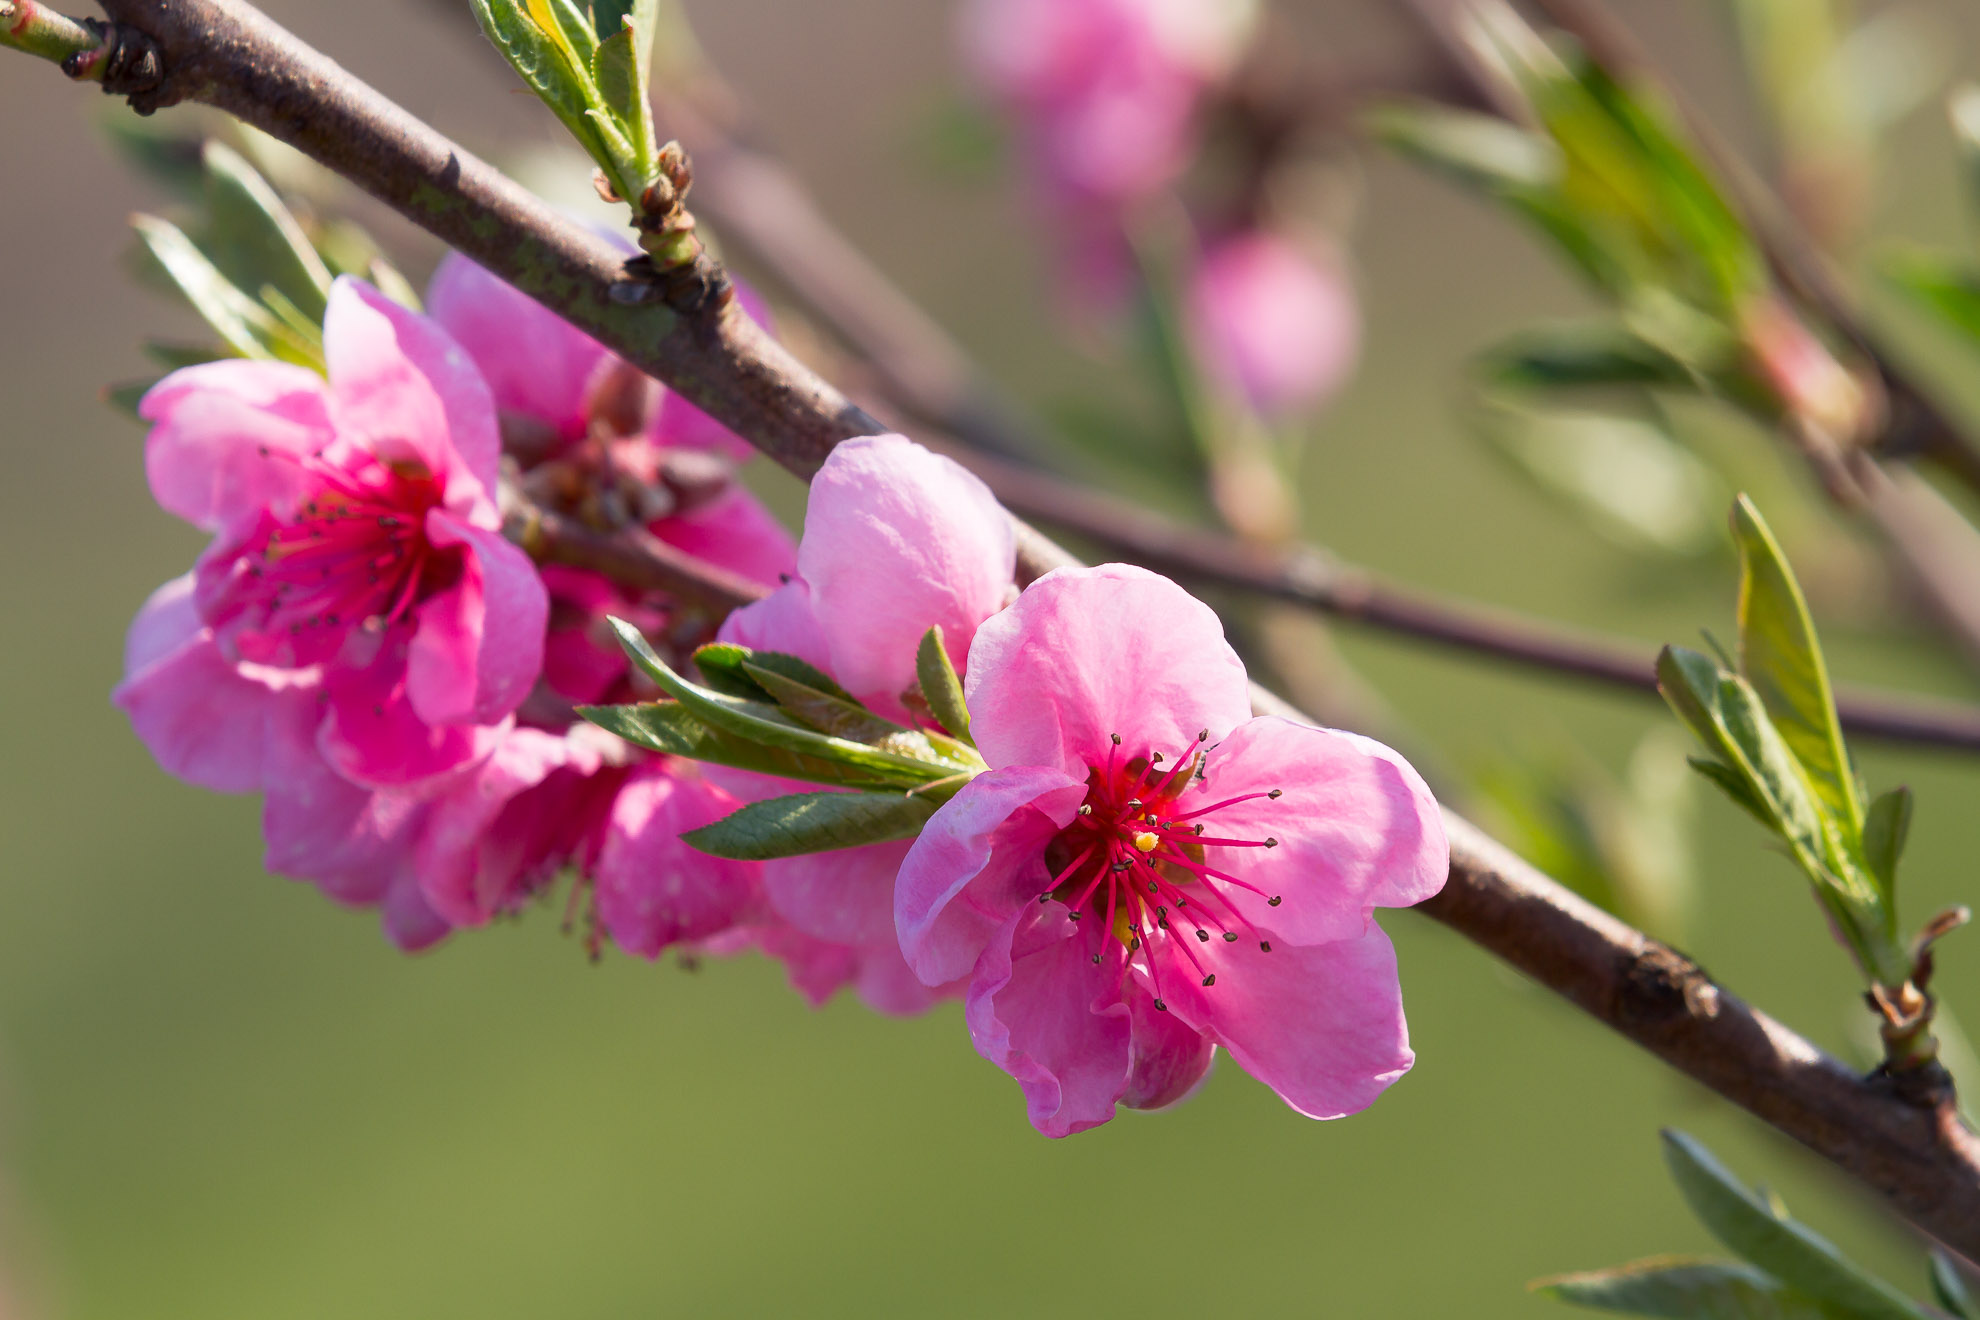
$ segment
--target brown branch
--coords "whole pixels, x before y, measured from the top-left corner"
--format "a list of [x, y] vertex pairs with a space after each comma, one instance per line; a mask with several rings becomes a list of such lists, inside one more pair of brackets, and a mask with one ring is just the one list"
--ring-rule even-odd
[[[871, 423], [839, 394], [733, 315], [699, 323], [649, 311], [635, 316], [610, 293], [625, 283], [608, 248], [511, 185], [238, 0], [106, 0], [107, 10], [157, 40], [168, 76], [154, 104], [192, 97], [231, 111], [337, 169], [588, 331], [796, 469], [813, 466], [832, 443]], [[1670, 975], [1675, 991], [1646, 997], [1630, 989], [1654, 977], [1655, 967], [1690, 968], [1629, 927], [1593, 909], [1452, 816], [1452, 872], [1430, 913], [1506, 958], [1606, 1023], [1858, 1176], [1922, 1228], [1970, 1258], [1980, 1259], [1980, 1152], [1947, 1106], [1923, 1109], [1851, 1075], [1809, 1043], [1741, 1006], [1698, 976]], [[1061, 549], [1020, 525], [1020, 560], [1027, 579], [1073, 561]], [[1285, 710], [1275, 697], [1259, 694], [1261, 709]]]

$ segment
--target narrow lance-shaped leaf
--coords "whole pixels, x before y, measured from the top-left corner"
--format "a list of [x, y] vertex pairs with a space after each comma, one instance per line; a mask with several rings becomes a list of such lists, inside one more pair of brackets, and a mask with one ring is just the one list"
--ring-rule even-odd
[[1793, 1219], [1779, 1218], [1694, 1139], [1673, 1129], [1663, 1132], [1666, 1160], [1684, 1197], [1709, 1230], [1728, 1248], [1789, 1286], [1858, 1320], [1928, 1320], [1928, 1313], [1904, 1295], [1847, 1260], [1832, 1245]]
[[1571, 1274], [1536, 1281], [1532, 1286], [1536, 1292], [1576, 1306], [1638, 1316], [1669, 1317], [1675, 1320], [1837, 1320], [1835, 1312], [1789, 1289], [1761, 1271], [1734, 1263], [1680, 1258], [1656, 1258], [1601, 1271]]
[[817, 690], [848, 701], [854, 700], [849, 692], [822, 671], [798, 657], [786, 653], [754, 649], [731, 643], [718, 642], [703, 645], [694, 652], [693, 659], [708, 685], [731, 695], [760, 699], [768, 694], [746, 673], [745, 664], [768, 669]]
[[680, 836], [691, 846], [716, 856], [741, 860], [769, 860], [916, 837], [938, 804], [925, 797], [873, 792], [840, 793], [822, 792], [782, 797], [749, 804], [723, 819]]
[[933, 714], [957, 740], [974, 747], [962, 685], [947, 651], [942, 628], [939, 624], [931, 627], [919, 642], [916, 661], [917, 679], [922, 694]]
[[781, 778], [854, 788], [887, 788], [897, 785], [897, 776], [878, 774], [839, 762], [749, 741], [705, 724], [677, 700], [598, 707], [578, 707], [579, 716], [637, 746], [661, 753]]
[[271, 286], [300, 312], [307, 324], [320, 327], [333, 277], [294, 216], [266, 180], [241, 155], [221, 142], [209, 140], [201, 148], [209, 216], [202, 237], [216, 264], [238, 286], [249, 291]]
[[1980, 1305], [1976, 1303], [1955, 1265], [1945, 1253], [1935, 1248], [1931, 1253], [1931, 1280], [1934, 1296], [1940, 1306], [1960, 1320], [1980, 1320]]
[[322, 371], [324, 364], [320, 345], [304, 340], [252, 297], [235, 287], [178, 227], [156, 217], [140, 215], [132, 222], [145, 246], [203, 318], [238, 355], [251, 358], [283, 360]]
[[539, 96], [593, 158], [603, 166], [611, 160], [598, 123], [589, 115], [595, 104], [589, 48], [596, 42], [586, 26], [586, 52], [579, 58], [556, 14], [550, 10], [551, 0], [509, 0], [469, 0], [484, 33], [526, 83]]
[[709, 726], [748, 740], [859, 768], [863, 772], [888, 775], [899, 788], [915, 787], [954, 774], [955, 767], [879, 750], [857, 742], [824, 734], [799, 724], [776, 707], [731, 696], [691, 683], [676, 673], [653, 651], [635, 626], [614, 617], [610, 621], [627, 655], [641, 671]]
[[1908, 787], [1899, 786], [1876, 798], [1869, 807], [1863, 829], [1863, 855], [1869, 870], [1882, 888], [1886, 911], [1895, 914], [1895, 883], [1897, 867], [1907, 840], [1913, 812], [1913, 796]]
[[1863, 825], [1863, 805], [1839, 724], [1827, 670], [1804, 597], [1775, 538], [1750, 500], [1742, 494], [1735, 503], [1731, 522], [1743, 565], [1738, 604], [1740, 670], [1759, 695], [1776, 728], [1804, 768], [1819, 799], [1855, 836]]

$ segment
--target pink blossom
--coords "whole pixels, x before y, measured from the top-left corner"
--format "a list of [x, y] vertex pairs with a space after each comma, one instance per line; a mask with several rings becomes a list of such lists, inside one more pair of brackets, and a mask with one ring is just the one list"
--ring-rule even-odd
[[[796, 655], [823, 670], [871, 708], [894, 719], [908, 719], [901, 697], [916, 684], [915, 655], [923, 634], [939, 623], [957, 669], [964, 669], [976, 629], [1011, 598], [1015, 554], [1011, 520], [979, 480], [959, 466], [898, 435], [846, 440], [835, 449], [812, 482], [796, 576], [764, 600], [734, 613], [721, 630], [721, 640]], [[931, 998], [903, 964], [893, 929], [893, 883], [907, 844], [885, 843], [765, 863], [764, 890], [769, 909], [779, 920], [758, 933], [761, 948], [786, 960], [799, 987], [817, 998], [850, 981], [882, 1011], [918, 1012]], [[759, 799], [818, 788], [732, 772], [710, 771], [742, 797]]]
[[1118, 1104], [1157, 1108], [1189, 1093], [1219, 1045], [1302, 1114], [1331, 1118], [1361, 1110], [1412, 1064], [1392, 947], [1372, 918], [1374, 907], [1413, 905], [1441, 889], [1449, 860], [1438, 808], [1420, 778], [1396, 753], [1363, 737], [1250, 715], [1246, 675], [1213, 613], [1170, 581], [1136, 568], [1116, 565], [1051, 573], [978, 631], [965, 684], [975, 741], [990, 768], [936, 812], [901, 868], [894, 911], [908, 963], [929, 984], [969, 975], [966, 1016], [977, 1050], [1020, 1081], [1033, 1125], [1048, 1135], [1063, 1136], [1108, 1121]]
[[1065, 201], [1118, 207], [1157, 192], [1182, 172], [1194, 143], [1198, 103], [1205, 89], [1230, 70], [1248, 33], [1251, 6], [1243, 0], [973, 0], [962, 12], [961, 37], [966, 58], [985, 87], [1019, 118], [1028, 148], [1046, 188]]
[[1197, 268], [1188, 293], [1187, 324], [1193, 349], [1207, 372], [1223, 388], [1268, 417], [1310, 407], [1334, 393], [1352, 372], [1358, 352], [1358, 313], [1351, 289], [1339, 268], [1317, 260], [1288, 240], [1263, 231], [1227, 238], [1208, 249]]
[[[194, 607], [225, 661], [317, 680], [322, 704], [321, 750], [343, 775], [370, 784], [405, 783], [446, 771], [484, 755], [540, 670], [547, 597], [529, 559], [502, 538], [494, 497], [499, 439], [487, 386], [444, 330], [346, 278], [333, 287], [324, 327], [329, 380], [286, 364], [230, 360], [175, 371], [144, 397], [140, 413], [154, 423], [145, 452], [152, 489], [161, 506], [216, 535], [195, 569]], [[179, 671], [187, 682], [230, 682], [218, 669]]]

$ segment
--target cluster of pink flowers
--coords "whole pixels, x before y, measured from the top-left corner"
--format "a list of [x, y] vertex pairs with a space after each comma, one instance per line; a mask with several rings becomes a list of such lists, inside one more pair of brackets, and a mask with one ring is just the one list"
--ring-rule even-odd
[[[342, 904], [379, 907], [388, 936], [410, 950], [519, 908], [569, 867], [591, 887], [598, 937], [649, 958], [675, 943], [712, 938], [758, 915], [757, 868], [696, 854], [678, 836], [727, 813], [736, 803], [688, 763], [645, 755], [575, 717], [576, 704], [632, 697], [634, 679], [605, 622], [613, 613], [693, 633], [694, 614], [581, 569], [536, 565], [503, 535], [497, 492], [506, 441], [514, 481], [575, 515], [635, 522], [663, 540], [770, 587], [796, 565], [791, 536], [726, 474], [725, 461], [749, 452], [739, 440], [554, 316], [468, 262], [450, 257], [435, 276], [424, 317], [349, 279], [334, 287], [324, 324], [327, 376], [284, 364], [230, 359], [174, 372], [143, 400], [150, 484], [160, 505], [214, 536], [192, 571], [159, 589], [133, 622], [117, 702], [167, 771], [219, 792], [261, 792], [268, 869], [312, 882]], [[683, 459], [694, 480], [668, 481]]]
[[[435, 276], [429, 320], [348, 279], [334, 288], [324, 326], [328, 379], [296, 366], [235, 360], [178, 371], [145, 398], [150, 482], [161, 505], [214, 535], [193, 571], [159, 589], [134, 622], [117, 701], [165, 768], [200, 786], [263, 794], [267, 863], [347, 904], [380, 908], [388, 935], [410, 950], [521, 907], [567, 870], [592, 898], [596, 939], [648, 958], [670, 947], [770, 953], [815, 1002], [850, 984], [876, 1009], [907, 1014], [959, 997], [977, 1049], [1019, 1081], [1038, 1130], [1059, 1136], [1187, 1095], [1221, 1046], [1301, 1112], [1326, 1118], [1360, 1109], [1411, 1064], [1393, 953], [1371, 913], [1434, 894], [1448, 863], [1437, 807], [1415, 773], [1388, 749], [1351, 735], [1249, 717], [1246, 676], [1212, 612], [1167, 580], [1123, 565], [1054, 574], [1017, 591], [1012, 523], [985, 486], [956, 464], [895, 435], [845, 442], [813, 481], [801, 545], [710, 463], [738, 442], [710, 420], [478, 268], [454, 258]], [[698, 853], [680, 837], [750, 802], [817, 787], [640, 751], [576, 717], [576, 707], [650, 698], [613, 640], [612, 616], [630, 620], [678, 659], [709, 638], [799, 657], [885, 718], [928, 725], [916, 647], [938, 625], [965, 692], [982, 770], [937, 811], [918, 838], [758, 863]], [[768, 594], [720, 622], [589, 572], [535, 564], [503, 535], [499, 479], [574, 516], [623, 520], [763, 584]]]

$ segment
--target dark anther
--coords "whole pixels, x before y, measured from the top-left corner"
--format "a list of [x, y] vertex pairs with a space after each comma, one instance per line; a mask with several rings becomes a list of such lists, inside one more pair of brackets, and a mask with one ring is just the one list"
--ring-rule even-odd
[[1283, 790], [1275, 788], [1267, 793], [1268, 799], [1275, 800], [1279, 798], [1283, 795]]
[[1271, 952], [1271, 946], [1269, 941], [1260, 941], [1260, 950], [1267, 953]]
[[1216, 975], [1213, 973], [1204, 977], [1201, 984], [1206, 988], [1214, 985], [1216, 980]]
[[1109, 735], [1114, 746], [1119, 746], [1122, 742], [1121, 738], [1117, 733]]
[[1197, 736], [1197, 741], [1202, 742], [1206, 742], [1208, 737], [1207, 727], [1206, 729], [1201, 730]]
[[1074, 922], [1080, 921], [1082, 914], [1076, 910], [1068, 911], [1068, 920]]
[[1150, 894], [1157, 894], [1159, 890], [1158, 882], [1154, 880], [1150, 880], [1147, 887]]
[[1130, 798], [1125, 804], [1126, 808], [1131, 811], [1140, 809], [1143, 805], [1142, 801], [1137, 798]]
[[1102, 960], [1102, 956], [1099, 954], [1095, 954], [1091, 960], [1094, 965], [1099, 965]]
[[1152, 752], [1150, 759], [1151, 765], [1159, 765], [1165, 757], [1159, 752]]
[[1050, 901], [1052, 897], [1052, 893], [1049, 891], [1040, 895], [1039, 901], [1041, 905]]
[[1127, 861], [1117, 862], [1112, 864], [1109, 869], [1116, 874], [1123, 873], [1131, 869], [1132, 863]]
[[1166, 917], [1159, 917], [1157, 923], [1160, 928], [1164, 930], [1169, 929], [1169, 924]]
[[1275, 907], [1279, 906], [1282, 902], [1282, 896], [1275, 895], [1268, 898], [1268, 906]]
[[1236, 942], [1239, 937], [1235, 932], [1223, 932], [1223, 937], [1226, 942]]
[[1197, 835], [1203, 835], [1205, 828], [1204, 824], [1199, 823], [1193, 827], [1193, 833]]
[[1154, 1000], [1154, 1008], [1160, 1012], [1166, 1012], [1167, 1008], [1166, 1003], [1159, 998]]
[[1199, 928], [1194, 931], [1200, 942], [1208, 942], [1210, 937], [1207, 931]]
[[1131, 952], [1141, 949], [1141, 939], [1137, 936], [1132, 936], [1129, 947]]
[[1078, 809], [1079, 816], [1090, 816], [1092, 813], [1092, 808], [1090, 804], [1082, 804]]
[[1264, 846], [1269, 849], [1278, 847], [1278, 840], [1273, 837], [1268, 837], [1264, 842]]

